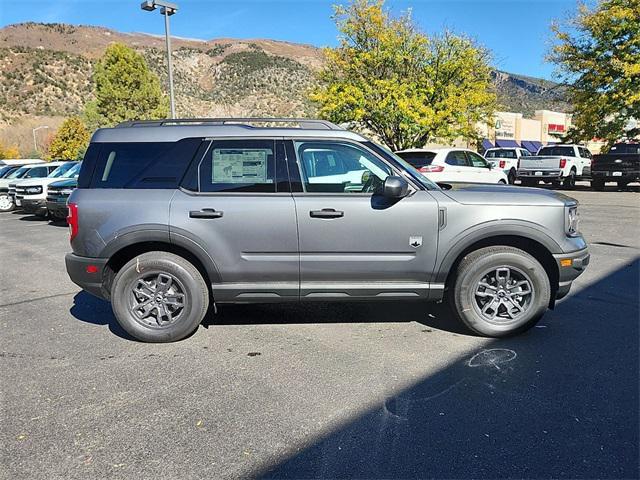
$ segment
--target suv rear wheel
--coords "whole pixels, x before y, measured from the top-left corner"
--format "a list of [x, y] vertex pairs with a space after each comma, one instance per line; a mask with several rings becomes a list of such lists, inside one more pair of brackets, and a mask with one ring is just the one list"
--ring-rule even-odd
[[449, 298], [453, 311], [464, 325], [474, 332], [484, 336], [497, 337], [512, 335], [527, 330], [537, 323], [547, 309], [551, 294], [549, 278], [543, 267], [534, 257], [517, 248], [505, 246], [496, 246], [479, 249], [465, 256], [457, 268], [454, 284], [450, 287]]
[[117, 321], [130, 335], [139, 340], [147, 342], [169, 342], [183, 339], [197, 329], [207, 311], [209, 300], [208, 288], [200, 272], [188, 261], [177, 255], [160, 251], [146, 252], [134, 258], [121, 268], [114, 280], [111, 293], [111, 301]]

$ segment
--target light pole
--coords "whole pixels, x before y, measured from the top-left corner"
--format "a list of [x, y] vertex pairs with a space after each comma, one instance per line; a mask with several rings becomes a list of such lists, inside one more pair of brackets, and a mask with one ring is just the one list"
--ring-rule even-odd
[[171, 118], [176, 118], [175, 110], [172, 63], [170, 35], [169, 17], [177, 12], [178, 7], [176, 4], [161, 0], [145, 0], [141, 5], [141, 9], [148, 11], [154, 11], [157, 7], [161, 7], [160, 13], [165, 16], [165, 35], [168, 64], [168, 70]]
[[32, 129], [33, 134], [34, 148], [34, 152], [38, 152], [37, 146], [37, 142], [36, 131], [40, 130], [41, 129], [48, 129], [49, 127], [45, 125], [44, 125]]

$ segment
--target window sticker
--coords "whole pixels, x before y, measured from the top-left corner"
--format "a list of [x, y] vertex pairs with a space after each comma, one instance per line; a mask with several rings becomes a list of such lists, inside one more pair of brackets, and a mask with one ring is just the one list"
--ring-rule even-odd
[[212, 160], [212, 183], [251, 183], [256, 184], [273, 183], [273, 180], [267, 178], [267, 156], [273, 153], [269, 149], [214, 149]]

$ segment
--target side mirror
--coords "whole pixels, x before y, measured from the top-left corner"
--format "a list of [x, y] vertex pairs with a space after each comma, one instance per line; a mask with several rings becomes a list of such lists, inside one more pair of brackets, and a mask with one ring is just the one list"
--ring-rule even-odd
[[409, 190], [409, 186], [407, 181], [403, 178], [398, 176], [389, 176], [384, 180], [383, 195], [388, 198], [399, 199], [404, 197], [408, 195]]
[[487, 167], [490, 171], [491, 170], [494, 168], [492, 163], [488, 162], [487, 163]]

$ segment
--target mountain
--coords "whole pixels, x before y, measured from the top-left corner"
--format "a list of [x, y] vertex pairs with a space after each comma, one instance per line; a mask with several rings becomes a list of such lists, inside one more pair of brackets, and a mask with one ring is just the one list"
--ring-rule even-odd
[[[111, 42], [121, 42], [139, 51], [166, 85], [166, 64], [164, 37], [140, 33], [123, 33], [100, 27], [59, 24], [23, 23], [0, 28], [0, 141], [6, 144], [18, 143], [24, 153], [33, 150], [32, 127], [46, 125], [53, 131], [67, 115], [80, 114], [85, 103], [92, 98], [91, 74], [94, 64]], [[271, 40], [216, 39], [208, 41], [173, 37], [172, 41], [177, 115], [183, 117], [240, 116], [308, 116], [314, 113], [313, 105], [306, 99], [306, 93], [315, 83], [315, 72], [323, 66], [322, 50], [314, 46]], [[568, 106], [558, 85], [544, 80], [495, 71], [493, 77], [500, 104], [505, 109], [522, 112], [528, 115], [541, 108], [567, 110]]]

